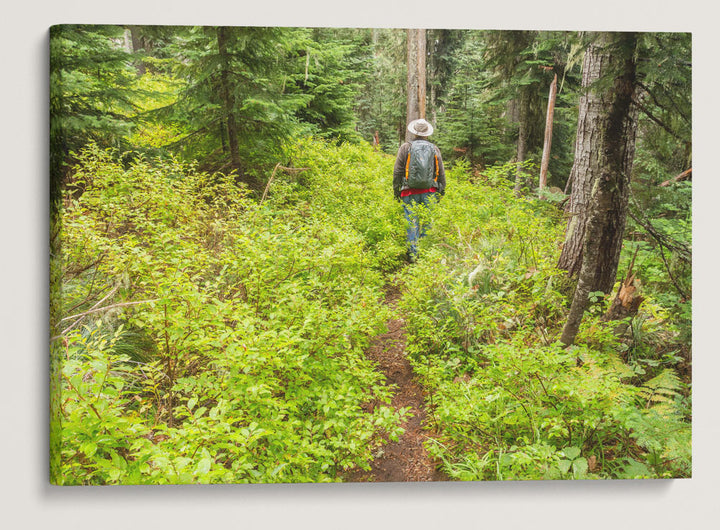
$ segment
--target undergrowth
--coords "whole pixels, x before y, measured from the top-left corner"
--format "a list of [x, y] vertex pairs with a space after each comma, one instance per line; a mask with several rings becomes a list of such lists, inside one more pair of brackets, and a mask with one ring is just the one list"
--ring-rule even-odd
[[671, 354], [655, 354], [651, 342], [664, 340], [668, 351], [681, 340], [677, 322], [655, 301], [650, 291], [640, 314], [632, 322], [627, 336], [613, 334], [614, 324], [600, 320], [609, 301], [596, 292], [575, 347], [565, 350], [557, 341], [568, 309], [568, 283], [563, 272], [555, 269], [562, 233], [561, 212], [545, 201], [515, 197], [505, 177], [508, 168], [498, 167], [485, 172], [485, 182], [472, 182], [461, 173], [455, 174], [446, 198], [430, 214], [433, 228], [422, 243], [421, 259], [400, 277], [407, 290], [401, 304], [408, 327], [408, 354], [429, 393], [430, 425], [440, 434], [428, 442], [428, 448], [451, 477], [461, 480], [688, 477], [691, 473], [691, 443], [689, 385], [673, 370], [682, 359]]
[[[65, 316], [57, 339], [63, 343], [61, 475], [54, 478], [60, 484], [124, 484], [336, 481], [347, 468], [368, 465], [372, 446], [383, 437], [398, 437], [400, 414], [389, 407], [390, 392], [363, 353], [369, 337], [383, 330], [388, 316], [382, 300], [383, 268], [396, 266], [402, 242], [393, 243], [395, 225], [382, 215], [392, 206], [368, 195], [390, 165], [367, 147], [331, 147], [308, 141], [296, 147], [296, 166], [309, 168], [304, 172], [277, 175], [264, 202], [254, 199], [228, 175], [201, 173], [175, 160], [132, 160], [122, 164], [118, 155], [91, 146], [80, 154], [63, 206], [63, 300]], [[372, 401], [378, 404], [370, 411], [363, 407]], [[338, 169], [346, 173], [340, 183]]]
[[601, 318], [610, 300], [595, 292], [575, 347], [565, 350], [556, 343], [567, 312], [573, 284], [555, 267], [564, 224], [561, 210], [552, 201], [514, 196], [508, 176], [516, 166], [495, 167], [473, 177], [460, 161], [447, 171], [448, 193], [431, 211], [423, 212], [431, 226], [416, 264], [401, 268], [405, 247], [402, 208], [391, 196], [392, 158], [363, 145], [333, 145], [306, 138], [290, 146], [285, 163], [274, 171], [261, 198], [237, 183], [234, 175], [208, 174], [173, 158], [144, 159], [88, 147], [80, 153], [65, 194], [62, 215], [63, 318], [56, 341], [62, 351], [60, 473], [52, 479], [59, 484], [127, 484], [339, 481], [352, 467], [368, 468], [374, 446], [386, 439], [398, 439], [403, 413], [390, 408], [391, 391], [364, 353], [370, 338], [384, 330], [390, 311], [382, 302], [382, 287], [395, 275], [405, 287], [401, 307], [406, 323], [408, 355], [427, 393], [428, 424], [437, 434], [426, 445], [451, 478], [468, 480], [690, 477], [690, 381], [678, 373], [688, 341], [689, 317], [676, 297], [667, 297], [659, 259], [642, 247], [642, 272], [655, 271], [640, 313], [619, 336]]

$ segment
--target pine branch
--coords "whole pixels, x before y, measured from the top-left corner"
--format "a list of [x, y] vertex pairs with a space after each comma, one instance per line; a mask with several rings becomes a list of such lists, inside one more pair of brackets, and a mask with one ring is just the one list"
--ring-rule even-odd
[[[638, 86], [644, 90], [651, 98], [656, 106], [663, 109], [665, 108], [665, 105], [662, 105], [658, 100], [654, 92], [646, 85], [641, 82], [638, 82]], [[679, 107], [672, 98], [668, 95], [671, 100], [672, 105], [678, 114], [686, 123], [690, 124], [691, 120], [689, 118]]]
[[[662, 234], [655, 229], [650, 220], [646, 219], [642, 220], [637, 217], [629, 208], [628, 214], [640, 227], [644, 228], [651, 237], [657, 241], [660, 254], [662, 260], [671, 282], [681, 297], [687, 300], [689, 296], [681, 286], [673, 274], [669, 263], [668, 263], [664, 253], [663, 247], [676, 252], [683, 261], [690, 263], [692, 255], [690, 249], [683, 245]], [[631, 193], [631, 197], [636, 206], [635, 200]]]
[[629, 210], [628, 215], [641, 227], [645, 229], [647, 233], [655, 239], [660, 245], [678, 253], [679, 257], [684, 261], [689, 263], [691, 260], [691, 250], [686, 246], [672, 239], [668, 236], [661, 233], [652, 225], [651, 221], [645, 219], [644, 221]]
[[684, 139], [669, 126], [662, 121], [653, 114], [647, 107], [640, 102], [639, 98], [633, 98], [633, 103], [652, 121], [658, 125], [667, 132], [674, 138], [679, 141], [685, 144], [690, 143], [685, 139]]

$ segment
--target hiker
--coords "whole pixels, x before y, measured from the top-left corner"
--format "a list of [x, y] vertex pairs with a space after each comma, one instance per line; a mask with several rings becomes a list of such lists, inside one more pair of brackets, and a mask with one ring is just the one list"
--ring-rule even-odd
[[440, 150], [426, 139], [433, 133], [433, 126], [424, 119], [418, 119], [409, 123], [407, 127], [408, 131], [415, 136], [413, 140], [402, 144], [399, 149], [393, 172], [393, 188], [395, 199], [403, 202], [405, 217], [408, 223], [407, 233], [408, 249], [407, 256], [409, 261], [413, 262], [417, 259], [418, 250], [417, 246], [420, 238], [424, 236], [428, 225], [420, 222], [418, 206], [429, 207], [439, 199], [438, 195], [444, 195], [446, 184], [445, 173]]

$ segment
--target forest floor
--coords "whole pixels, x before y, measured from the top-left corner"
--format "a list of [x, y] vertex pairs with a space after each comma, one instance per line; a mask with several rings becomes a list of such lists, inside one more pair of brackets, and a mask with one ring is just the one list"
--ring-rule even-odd
[[412, 367], [405, 354], [406, 338], [402, 316], [398, 315], [397, 304], [402, 292], [398, 286], [391, 284], [386, 287], [385, 303], [393, 309], [394, 317], [388, 321], [388, 332], [373, 338], [366, 352], [366, 356], [378, 364], [379, 369], [386, 376], [386, 384], [395, 390], [391, 404], [395, 411], [408, 406], [410, 410], [402, 426], [406, 430], [397, 441], [390, 441], [377, 449], [369, 471], [359, 469], [350, 473], [349, 480], [355, 482], [420, 482], [449, 480], [448, 476], [442, 472], [423, 446], [424, 441], [433, 435], [433, 431], [426, 428], [425, 392], [415, 379]]

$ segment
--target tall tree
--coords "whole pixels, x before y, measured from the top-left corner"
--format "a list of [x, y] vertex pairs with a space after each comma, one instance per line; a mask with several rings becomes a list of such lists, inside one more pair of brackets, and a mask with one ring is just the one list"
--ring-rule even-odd
[[[297, 118], [305, 125], [309, 125], [311, 133], [320, 137], [348, 141], [358, 140], [361, 135], [357, 128], [358, 120], [354, 112], [361, 89], [361, 82], [372, 77], [372, 62], [368, 56], [368, 34], [366, 30], [347, 28], [314, 28], [305, 35], [298, 34], [297, 47], [302, 49], [297, 56], [298, 65], [293, 84], [288, 85], [286, 89], [311, 97], [307, 104], [296, 111]], [[374, 134], [374, 129], [367, 138]]]
[[599, 33], [586, 52], [583, 69], [583, 86], [586, 90], [580, 101], [574, 170], [572, 216], [568, 224], [565, 245], [561, 259], [566, 259], [571, 268], [566, 267], [563, 260], [559, 266], [578, 273], [578, 281], [567, 321], [562, 333], [561, 342], [568, 345], [574, 342], [584, 312], [587, 306], [589, 293], [595, 291], [610, 292], [615, 281], [624, 232], [637, 126], [637, 107], [632, 104], [636, 88], [636, 58], [637, 36], [633, 33]]
[[220, 62], [220, 88], [222, 101], [224, 109], [224, 121], [226, 125], [227, 135], [227, 141], [231, 159], [232, 169], [239, 170], [241, 165], [238, 140], [238, 132], [237, 123], [235, 115], [235, 102], [234, 91], [231, 86], [230, 75], [231, 75], [230, 60], [230, 56], [228, 46], [228, 38], [229, 28], [223, 27], [217, 27], [217, 43]]
[[441, 96], [437, 121], [438, 129], [436, 141], [450, 161], [454, 156], [462, 156], [474, 166], [482, 167], [493, 164], [506, 162], [513, 156], [514, 148], [510, 140], [506, 137], [504, 123], [505, 101], [498, 97], [491, 72], [486, 61], [487, 52], [485, 32], [471, 31], [461, 31], [456, 37], [458, 41], [453, 47], [454, 53], [446, 60], [448, 73], [443, 76], [444, 82], [439, 92]]
[[[613, 85], [616, 79], [623, 81], [626, 88], [632, 83], [631, 99], [635, 93], [635, 63], [628, 54], [635, 53], [636, 39], [628, 41], [622, 33], [617, 38], [613, 34], [601, 33], [588, 47], [584, 58], [582, 86], [586, 93], [580, 98], [574, 162], [570, 175], [571, 185], [571, 194], [566, 210], [569, 217], [564, 243], [557, 267], [568, 271], [569, 276], [576, 276], [579, 272], [583, 261], [586, 226], [590, 215], [593, 187], [599, 175], [603, 174], [613, 157], [621, 156], [617, 153], [608, 151], [611, 142], [621, 140], [607, 137], [609, 115], [621, 94], [611, 92], [616, 89]], [[612, 236], [612, 244], [606, 245], [607, 258], [598, 264], [598, 279], [592, 283], [596, 290], [608, 291], [612, 287], [622, 236], [622, 229]], [[637, 125], [637, 107], [629, 106], [624, 122], [622, 140], [629, 143], [625, 146], [611, 145], [617, 151], [622, 147], [624, 160], [621, 174], [629, 181], [634, 153], [634, 144]], [[627, 189], [623, 188], [623, 197], [618, 215], [625, 212], [627, 199]], [[617, 183], [624, 186], [625, 179]], [[623, 214], [622, 227], [625, 221]]]
[[559, 141], [555, 144], [558, 148], [549, 162], [549, 179], [552, 183], [552, 172], [558, 175], [567, 174], [572, 162], [572, 153], [563, 146], [565, 140], [574, 135], [575, 114], [571, 109], [575, 109], [575, 98], [572, 91], [561, 89], [566, 83], [574, 87], [576, 83], [572, 60], [576, 37], [566, 32], [508, 31], [487, 31], [486, 63], [493, 75], [493, 85], [497, 100], [507, 102], [507, 140], [514, 143], [517, 168], [515, 175], [515, 188], [517, 192], [532, 183], [526, 178], [527, 170], [523, 162], [539, 159], [544, 139], [544, 128], [546, 113], [545, 97], [556, 72], [559, 78], [558, 105], [553, 136]]
[[358, 96], [355, 110], [358, 116], [358, 129], [364, 138], [371, 139], [377, 131], [381, 146], [389, 152], [396, 152], [399, 145], [404, 141], [406, 120], [407, 46], [407, 30], [380, 28], [368, 32], [368, 45], [365, 47], [370, 54], [366, 60], [372, 67]]
[[428, 99], [428, 112], [431, 123], [436, 124], [438, 119], [438, 114], [444, 112], [447, 101], [447, 96], [456, 56], [458, 56], [467, 31], [459, 30], [437, 29], [428, 31], [428, 85], [430, 92]]
[[489, 32], [488, 37], [488, 63], [493, 66], [498, 80], [508, 93], [517, 128], [516, 151], [515, 157], [517, 164], [515, 180], [515, 189], [517, 193], [525, 185], [523, 163], [527, 160], [529, 151], [538, 141], [541, 122], [540, 88], [539, 83], [541, 79], [537, 66], [539, 63], [532, 48], [538, 33], [534, 31], [503, 31]]
[[665, 270], [659, 274], [654, 270], [646, 270], [646, 265], [656, 260], [641, 259], [645, 253], [641, 251], [638, 261], [638, 272], [642, 274], [646, 286], [655, 285], [678, 291], [676, 310], [685, 311], [690, 306], [692, 258], [691, 252], [692, 232], [692, 184], [682, 180], [692, 177], [692, 66], [691, 33], [642, 33], [639, 38], [638, 55], [638, 90], [635, 100], [640, 110], [637, 137], [637, 148], [629, 209], [628, 232], [633, 232], [648, 252], [652, 249]]
[[[407, 103], [406, 120], [408, 123], [416, 119], [425, 118], [426, 110], [426, 29], [407, 29]], [[409, 142], [412, 138], [412, 134], [406, 130], [405, 140]]]
[[299, 129], [295, 113], [312, 98], [294, 89], [300, 48], [297, 40], [309, 31], [301, 28], [202, 27], [191, 29], [176, 42], [179, 72], [187, 81], [182, 94], [175, 105], [168, 109], [172, 119], [183, 124], [186, 132], [173, 146], [185, 148], [185, 154], [190, 157], [201, 157], [207, 167], [236, 169], [240, 179], [252, 186], [260, 184], [254, 173], [256, 167], [270, 164], [282, 156], [283, 141]]
[[132, 126], [132, 117], [137, 109], [133, 102], [133, 90], [134, 72], [129, 66], [131, 57], [122, 46], [123, 28], [115, 26], [73, 25], [59, 25], [50, 29], [50, 66], [51, 156], [59, 156], [62, 160], [72, 151], [76, 151], [90, 141], [106, 146], [119, 147]]
[[129, 46], [127, 46], [129, 52], [134, 54], [138, 57], [135, 64], [138, 75], [144, 75], [147, 71], [145, 62], [138, 56], [141, 54], [151, 54], [153, 46], [152, 40], [143, 30], [146, 26], [129, 25], [126, 31], [126, 37], [129, 37]]
[[638, 93], [635, 101], [640, 109], [638, 144], [644, 148], [639, 151], [636, 163], [647, 179], [655, 185], [679, 174], [692, 166], [692, 94], [691, 33], [644, 33], [640, 35], [638, 69]]

